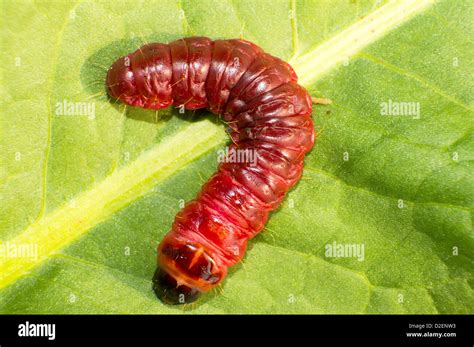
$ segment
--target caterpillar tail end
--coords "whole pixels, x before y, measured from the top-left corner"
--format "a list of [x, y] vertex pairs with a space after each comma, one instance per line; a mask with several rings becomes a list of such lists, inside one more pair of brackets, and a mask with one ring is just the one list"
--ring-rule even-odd
[[196, 301], [200, 297], [201, 293], [197, 288], [188, 286], [183, 284], [179, 285], [175, 278], [167, 272], [159, 267], [158, 267], [154, 274], [153, 281], [153, 289], [157, 297], [163, 302], [167, 304], [172, 305], [187, 304]]

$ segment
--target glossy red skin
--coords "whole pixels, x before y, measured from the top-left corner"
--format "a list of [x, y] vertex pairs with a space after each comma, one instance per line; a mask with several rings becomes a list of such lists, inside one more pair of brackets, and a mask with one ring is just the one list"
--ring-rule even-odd
[[187, 109], [208, 108], [211, 112], [221, 114], [231, 127], [232, 149], [251, 149], [258, 154], [257, 164], [247, 163], [221, 163], [217, 171], [203, 187], [196, 199], [188, 203], [177, 215], [170, 231], [158, 247], [158, 261], [160, 266], [185, 285], [207, 291], [223, 280], [229, 267], [234, 265], [242, 259], [249, 240], [263, 229], [270, 212], [280, 204], [286, 193], [299, 179], [302, 173], [304, 156], [313, 146], [315, 134], [311, 118], [312, 108], [311, 98], [305, 89], [297, 83], [297, 76], [289, 64], [266, 53], [253, 43], [243, 40], [213, 40], [203, 37], [193, 37], [177, 40], [168, 44], [155, 43], [144, 46], [113, 64], [107, 76], [107, 85], [111, 96], [129, 105], [153, 109], [165, 108], [171, 105], [183, 106]]

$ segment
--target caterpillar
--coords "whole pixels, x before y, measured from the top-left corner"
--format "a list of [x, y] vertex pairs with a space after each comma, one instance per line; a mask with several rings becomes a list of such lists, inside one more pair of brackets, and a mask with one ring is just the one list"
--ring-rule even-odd
[[195, 199], [189, 202], [177, 214], [170, 230], [158, 246], [158, 266], [153, 278], [153, 288], [159, 299], [168, 304], [180, 304], [193, 302], [203, 293], [211, 290], [221, 283], [226, 276], [228, 268], [238, 263], [244, 255], [248, 241], [263, 229], [271, 211], [277, 208], [287, 192], [301, 178], [304, 156], [313, 147], [315, 134], [312, 118], [312, 100], [307, 91], [297, 83], [297, 75], [288, 63], [263, 51], [259, 46], [242, 39], [212, 40], [206, 37], [187, 37], [166, 44], [160, 43], [146, 44], [134, 52], [116, 60], [108, 70], [106, 84], [109, 96], [128, 105], [150, 109], [162, 109], [174, 105], [190, 110], [205, 108], [221, 116], [228, 125], [232, 143], [228, 151], [246, 150], [254, 152], [257, 160], [251, 163], [244, 161], [237, 162], [221, 161], [218, 170], [204, 185]]

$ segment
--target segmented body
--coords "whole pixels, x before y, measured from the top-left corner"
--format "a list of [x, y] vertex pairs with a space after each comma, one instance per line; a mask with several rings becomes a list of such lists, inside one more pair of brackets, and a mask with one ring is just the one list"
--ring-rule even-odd
[[219, 166], [218, 170], [203, 187], [196, 199], [188, 203], [177, 215], [170, 231], [158, 247], [158, 270], [155, 277], [155, 291], [165, 301], [171, 303], [181, 303], [193, 301], [200, 292], [208, 291], [223, 280], [229, 267], [239, 262], [243, 257], [248, 241], [264, 228], [270, 212], [280, 204], [285, 194], [300, 178], [305, 154], [313, 147], [315, 133], [311, 118], [312, 108], [311, 98], [305, 89], [297, 83], [297, 76], [289, 64], [266, 53], [253, 43], [243, 40], [213, 40], [203, 37], [193, 37], [177, 40], [168, 44], [156, 43], [149, 44], [128, 55], [117, 60], [110, 69], [107, 78], [109, 95], [129, 105], [153, 109], [167, 108], [172, 105], [191, 109], [208, 108], [212, 113], [220, 114], [230, 126], [230, 135], [233, 142], [228, 151], [253, 151], [256, 161], [223, 162]]

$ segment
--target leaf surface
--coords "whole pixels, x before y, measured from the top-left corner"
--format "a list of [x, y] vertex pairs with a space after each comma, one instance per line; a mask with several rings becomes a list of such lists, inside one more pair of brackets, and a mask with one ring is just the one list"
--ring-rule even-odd
[[[0, 228], [0, 313], [474, 313], [473, 272], [474, 245], [471, 217], [474, 196], [472, 159], [474, 154], [472, 91], [472, 4], [467, 1], [402, 1], [386, 4], [380, 1], [180, 1], [146, 2], [62, 2], [58, 4], [2, 2], [2, 134], [0, 142], [2, 154]], [[117, 58], [150, 41], [166, 42], [188, 35], [204, 35], [214, 38], [242, 37], [262, 46], [266, 51], [292, 63], [301, 80], [313, 96], [331, 98], [332, 105], [315, 107], [313, 118], [319, 134], [316, 145], [306, 159], [303, 177], [270, 219], [265, 231], [252, 241], [244, 261], [231, 270], [222, 290], [207, 294], [199, 304], [185, 309], [163, 305], [150, 290], [158, 243], [168, 230], [182, 202], [192, 199], [217, 166], [217, 151], [228, 143], [224, 125], [206, 112], [180, 114], [173, 109], [156, 112], [127, 107], [108, 101], [104, 89], [105, 70]], [[391, 102], [413, 102], [419, 105], [418, 116], [382, 115], [382, 105]], [[363, 257], [328, 257], [327, 247], [334, 245], [364, 245]], [[82, 116], [62, 115], [59, 108], [63, 102], [92, 102], [95, 111]], [[21, 246], [37, 247], [38, 257], [11, 257], [6, 253]]]

